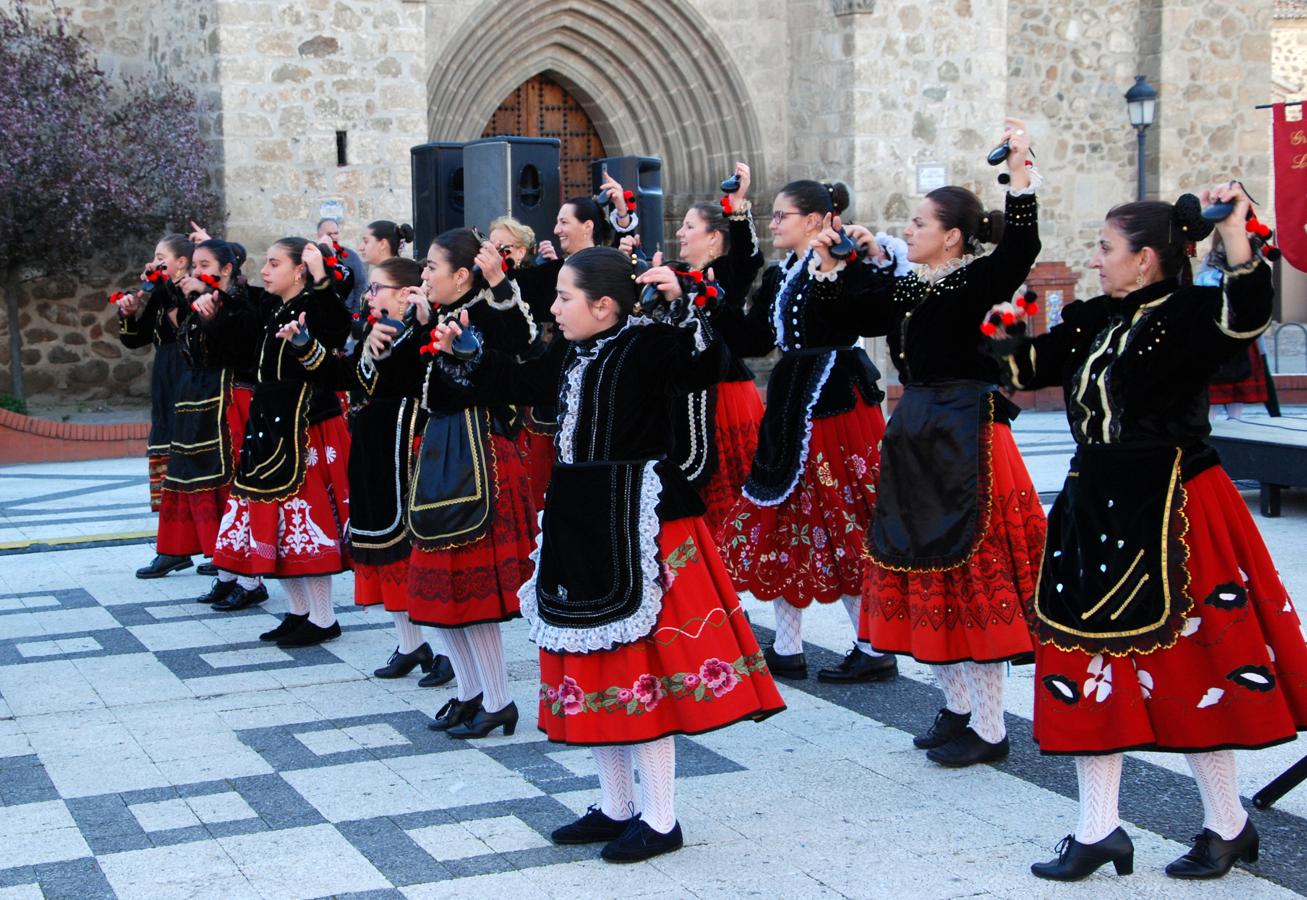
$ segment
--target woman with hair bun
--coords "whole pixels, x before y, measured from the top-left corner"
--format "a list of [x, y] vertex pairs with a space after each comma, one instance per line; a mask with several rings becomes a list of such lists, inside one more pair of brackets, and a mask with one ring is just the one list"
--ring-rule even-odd
[[[1104, 295], [1066, 306], [1061, 324], [1033, 339], [998, 329], [993, 343], [1014, 388], [1062, 385], [1076, 450], [1066, 482], [1050, 513], [1047, 549], [1029, 616], [1036, 643], [1034, 735], [1042, 753], [1075, 756], [1081, 817], [1052, 860], [1032, 866], [1034, 875], [1053, 880], [1079, 880], [1110, 861], [1122, 876], [1133, 869], [1133, 843], [1120, 825], [1118, 802], [1124, 751], [1144, 750], [1183, 753], [1195, 777], [1205, 816], [1191, 850], [1165, 867], [1167, 876], [1185, 879], [1220, 878], [1238, 861], [1256, 862], [1260, 839], [1241, 804], [1233, 749], [1256, 749], [1288, 741], [1307, 726], [1307, 650], [1299, 618], [1246, 505], [1205, 440], [1209, 433], [1207, 385], [1221, 360], [1248, 347], [1270, 324], [1273, 294], [1270, 266], [1254, 252], [1244, 226], [1251, 203], [1232, 181], [1173, 204], [1151, 201], [1123, 204], [1108, 212], [1093, 258]], [[1215, 263], [1225, 273], [1218, 288], [1192, 285], [1187, 250], [1212, 229], [1200, 214], [1204, 204], [1231, 203], [1232, 213], [1217, 225], [1225, 252]], [[1019, 320], [1010, 306], [993, 312]]]
[[[718, 541], [737, 589], [774, 604], [776, 639], [765, 651], [769, 668], [778, 678], [807, 678], [801, 631], [803, 611], [813, 603], [843, 603], [856, 631], [865, 542], [875, 506], [878, 447], [884, 431], [879, 373], [859, 343], [861, 336], [877, 333], [860, 299], [846, 293], [839, 273], [818, 271], [822, 259], [813, 243], [850, 202], [846, 186], [801, 179], [784, 186], [774, 200], [770, 226], [775, 246], [789, 252], [784, 262], [767, 270], [747, 312], [728, 302], [713, 319], [726, 344], [739, 356], [756, 357], [780, 348], [781, 356], [771, 374], [754, 457], [739, 500], [718, 533]], [[866, 643], [857, 643], [841, 665], [818, 672], [821, 681], [846, 682], [884, 680], [897, 674], [894, 657], [879, 655]]]
[[411, 225], [401, 224], [388, 220], [377, 220], [367, 224], [359, 249], [359, 255], [365, 264], [370, 267], [378, 265], [388, 259], [400, 256], [406, 245], [411, 245], [414, 238], [414, 231]]
[[[860, 635], [879, 650], [906, 654], [932, 666], [947, 701], [931, 728], [912, 742], [933, 762], [954, 768], [1000, 759], [1009, 753], [1004, 716], [1005, 662], [1029, 655], [1032, 646], [1021, 606], [1034, 589], [1045, 533], [1044, 511], [1009, 429], [1019, 410], [998, 389], [1001, 370], [983, 348], [976, 326], [981, 313], [1021, 288], [1040, 250], [1035, 189], [1029, 165], [1029, 139], [1020, 120], [1008, 119], [1002, 140], [1009, 146], [1006, 212], [986, 211], [976, 195], [963, 187], [947, 186], [928, 193], [904, 233], [910, 261], [919, 265], [917, 273], [891, 278], [884, 252], [865, 229], [850, 229], [868, 250], [869, 265], [855, 266], [850, 279], [863, 286], [849, 288], [878, 320], [876, 332], [885, 335], [905, 389], [884, 433], [876, 514], [869, 536]], [[821, 240], [831, 244], [836, 236], [830, 231]]]

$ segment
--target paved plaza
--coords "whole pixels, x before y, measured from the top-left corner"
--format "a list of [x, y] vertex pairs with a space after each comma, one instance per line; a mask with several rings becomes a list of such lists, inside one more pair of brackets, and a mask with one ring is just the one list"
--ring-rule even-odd
[[[138, 582], [131, 572], [153, 556], [144, 459], [0, 467], [0, 899], [48, 897], [693, 897], [1274, 897], [1307, 894], [1307, 784], [1252, 818], [1262, 835], [1261, 861], [1213, 884], [1175, 883], [1161, 873], [1201, 827], [1201, 806], [1183, 758], [1131, 753], [1122, 789], [1122, 811], [1136, 846], [1135, 875], [1120, 879], [1107, 867], [1081, 884], [1039, 882], [1027, 870], [1076, 824], [1075, 775], [1069, 760], [1041, 758], [1030, 739], [1032, 667], [1013, 668], [1006, 704], [1013, 754], [1001, 764], [960, 771], [942, 770], [912, 748], [910, 736], [926, 727], [943, 701], [926, 668], [905, 660], [894, 683], [850, 686], [782, 682], [787, 711], [767, 721], [678, 741], [678, 814], [687, 839], [685, 850], [630, 867], [604, 864], [596, 847], [553, 847], [547, 834], [598, 799], [590, 752], [547, 743], [535, 729], [536, 653], [520, 620], [503, 628], [512, 688], [524, 722], [514, 737], [457, 743], [424, 727], [451, 690], [418, 688], [416, 676], [388, 682], [369, 677], [395, 647], [389, 615], [353, 608], [350, 576], [334, 579], [344, 637], [316, 648], [280, 650], [256, 640], [285, 608], [285, 594], [274, 585], [267, 608], [223, 615], [191, 601], [209, 582], [191, 573]], [[1060, 485], [1072, 447], [1062, 414], [1026, 413], [1013, 429], [1046, 504]], [[1283, 518], [1258, 520], [1292, 595], [1307, 603], [1307, 495], [1287, 491]], [[841, 607], [815, 609], [804, 621], [811, 670], [834, 661], [849, 645], [849, 623]], [[1238, 756], [1245, 799], [1307, 752], [1307, 741]], [[762, 642], [770, 641], [771, 610], [745, 602]]]

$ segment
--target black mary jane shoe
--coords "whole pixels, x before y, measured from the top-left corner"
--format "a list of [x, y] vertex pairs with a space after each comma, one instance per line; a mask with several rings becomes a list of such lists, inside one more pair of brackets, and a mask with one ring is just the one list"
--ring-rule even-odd
[[434, 654], [428, 643], [424, 643], [415, 650], [406, 654], [400, 653], [398, 647], [391, 655], [386, 665], [374, 671], [374, 676], [381, 679], [394, 679], [406, 676], [415, 668], [420, 666], [425, 674], [431, 670], [434, 660]]
[[452, 698], [443, 705], [434, 716], [434, 720], [426, 726], [433, 731], [447, 731], [472, 719], [481, 708], [483, 694], [479, 694], [465, 701]]
[[238, 584], [224, 598], [211, 604], [211, 608], [217, 611], [224, 612], [239, 611], [264, 602], [269, 598], [266, 586], [262, 584], [257, 585], [254, 589], [246, 589]]
[[297, 628], [276, 641], [279, 648], [292, 648], [314, 646], [340, 637], [342, 632], [338, 621], [333, 621], [328, 627], [318, 626], [306, 617], [304, 621], [299, 624]]
[[823, 668], [818, 671], [817, 678], [819, 682], [844, 684], [890, 680], [898, 675], [897, 658], [891, 654], [871, 656], [862, 651], [855, 645], [845, 656], [844, 660], [836, 666]]
[[451, 661], [445, 655], [436, 655], [429, 671], [419, 680], [418, 685], [424, 688], [441, 686], [455, 679], [455, 675]]
[[237, 580], [223, 582], [215, 577], [207, 594], [196, 597], [193, 602], [212, 605], [226, 599], [238, 586]]
[[614, 841], [621, 837], [637, 817], [620, 820], [610, 818], [596, 805], [591, 805], [585, 814], [572, 823], [560, 827], [551, 833], [552, 843], [559, 845], [572, 845]]
[[192, 561], [190, 556], [179, 556], [163, 554], [158, 554], [150, 564], [136, 570], [135, 577], [142, 579], [153, 579], [163, 577], [173, 572], [182, 570], [192, 567]]
[[218, 568], [211, 562], [205, 562], [196, 566], [195, 574], [207, 577], [216, 577], [219, 572]]
[[948, 742], [927, 752], [927, 758], [940, 765], [951, 768], [959, 768], [1001, 760], [1008, 756], [1010, 747], [1006, 736], [996, 743], [991, 743], [984, 740], [968, 726], [961, 734]]
[[606, 861], [618, 863], [627, 863], [638, 862], [681, 849], [683, 845], [683, 834], [678, 821], [669, 833], [664, 834], [655, 830], [641, 819], [635, 818], [620, 837], [607, 844], [601, 852], [601, 857]]
[[1194, 839], [1193, 847], [1182, 856], [1165, 867], [1166, 876], [1181, 879], [1215, 879], [1223, 876], [1238, 862], [1256, 863], [1259, 857], [1259, 836], [1250, 819], [1235, 838], [1227, 841], [1206, 827]]
[[519, 717], [518, 710], [514, 702], [510, 702], [506, 707], [493, 713], [485, 711], [484, 707], [479, 708], [471, 719], [446, 731], [448, 737], [458, 739], [477, 739], [486, 737], [494, 730], [502, 725], [504, 737], [513, 736]]
[[300, 625], [308, 619], [308, 615], [288, 613], [276, 627], [259, 635], [259, 640], [267, 642], [275, 642], [295, 631]]
[[943, 746], [961, 735], [968, 727], [970, 720], [970, 713], [955, 713], [943, 707], [937, 714], [934, 722], [928, 731], [913, 738], [914, 746], [920, 749], [927, 750]]
[[763, 650], [764, 659], [771, 674], [775, 677], [797, 680], [805, 680], [808, 673], [805, 654], [801, 653], [788, 655], [783, 655], [776, 653], [773, 647], [769, 646]]
[[1102, 840], [1091, 844], [1079, 843], [1072, 835], [1068, 835], [1056, 846], [1057, 858], [1045, 863], [1036, 863], [1031, 866], [1031, 873], [1043, 879], [1059, 881], [1076, 881], [1087, 877], [1109, 861], [1113, 864], [1117, 874], [1123, 876], [1133, 873], [1133, 844], [1127, 833], [1119, 826]]

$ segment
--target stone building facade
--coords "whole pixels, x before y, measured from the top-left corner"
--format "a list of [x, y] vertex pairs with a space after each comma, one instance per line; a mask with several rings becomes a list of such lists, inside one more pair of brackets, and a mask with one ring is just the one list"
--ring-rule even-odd
[[[676, 224], [689, 202], [710, 196], [737, 158], [753, 166], [760, 223], [776, 188], [795, 177], [842, 178], [855, 192], [852, 220], [892, 230], [901, 228], [920, 199], [919, 174], [974, 187], [993, 206], [1001, 205], [1001, 192], [984, 160], [1007, 113], [1027, 119], [1043, 174], [1043, 259], [1063, 261], [1082, 274], [1104, 213], [1112, 203], [1134, 198], [1135, 144], [1122, 96], [1136, 74], [1145, 74], [1161, 93], [1147, 157], [1151, 193], [1164, 199], [1230, 174], [1264, 195], [1269, 187], [1269, 132], [1256, 104], [1303, 89], [1307, 42], [1302, 0], [1251, 0], [1238, 6], [1207, 0], [772, 0], [68, 0], [60, 0], [98, 49], [105, 67], [126, 74], [160, 73], [191, 83], [200, 95], [227, 219], [212, 229], [245, 242], [256, 274], [263, 248], [283, 234], [308, 234], [325, 201], [343, 205], [346, 244], [373, 218], [411, 219], [409, 147], [426, 141], [480, 138], [501, 102], [526, 81], [542, 75], [560, 85], [584, 109], [607, 154], [662, 156], [667, 219]], [[44, 299], [24, 304], [26, 324], [51, 340], [29, 344], [40, 390], [143, 391], [144, 377], [102, 345], [109, 378], [97, 386], [77, 371], [84, 351], [53, 353], [71, 331], [103, 318], [103, 284], [88, 282], [81, 297], [60, 297], [59, 287], [37, 287]]]

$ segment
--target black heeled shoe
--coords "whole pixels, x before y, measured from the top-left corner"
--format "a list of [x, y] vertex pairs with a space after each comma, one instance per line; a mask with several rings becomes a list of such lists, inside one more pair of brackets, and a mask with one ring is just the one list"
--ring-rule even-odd
[[1076, 841], [1073, 835], [1068, 835], [1055, 847], [1059, 857], [1046, 863], [1036, 863], [1031, 866], [1031, 873], [1043, 879], [1059, 881], [1074, 881], [1083, 879], [1108, 862], [1113, 863], [1116, 873], [1122, 876], [1133, 873], [1133, 844], [1127, 833], [1119, 826], [1104, 839], [1092, 844], [1084, 844]]
[[959, 735], [946, 743], [927, 751], [927, 759], [944, 767], [957, 768], [1002, 760], [1010, 754], [1010, 744], [1006, 735], [997, 743], [987, 742], [968, 726], [963, 729]]
[[472, 719], [481, 708], [483, 695], [479, 694], [465, 701], [452, 698], [436, 713], [433, 721], [427, 726], [430, 731], [447, 731], [452, 728], [459, 726]]
[[314, 646], [340, 637], [342, 632], [339, 622], [334, 620], [328, 627], [318, 626], [306, 617], [295, 630], [279, 639], [276, 645], [281, 648], [296, 648]]
[[163, 577], [173, 572], [190, 568], [193, 564], [190, 556], [179, 556], [163, 554], [157, 554], [150, 564], [136, 570], [135, 577], [142, 579], [151, 579]]
[[1250, 819], [1235, 838], [1227, 841], [1214, 832], [1206, 828], [1194, 838], [1194, 843], [1190, 850], [1181, 857], [1166, 866], [1165, 873], [1170, 877], [1182, 879], [1215, 879], [1223, 876], [1238, 862], [1256, 863], [1259, 857], [1259, 836]]
[[487, 737], [493, 730], [502, 726], [504, 737], [513, 736], [519, 716], [518, 710], [514, 702], [511, 702], [501, 710], [491, 713], [480, 707], [471, 719], [445, 732], [450, 738], [463, 739], [474, 739]]
[[386, 665], [374, 671], [374, 676], [383, 679], [393, 679], [406, 676], [415, 668], [420, 666], [424, 673], [431, 671], [434, 660], [433, 652], [428, 643], [424, 643], [415, 650], [406, 654], [401, 654], [398, 648], [393, 652]]
[[969, 725], [970, 719], [970, 713], [955, 713], [944, 707], [938, 712], [934, 722], [927, 732], [913, 738], [914, 746], [920, 749], [928, 750], [943, 746], [963, 734]]
[[427, 688], [441, 686], [455, 679], [455, 675], [451, 661], [445, 655], [436, 655], [430, 670], [418, 683], [419, 687]]
[[798, 680], [803, 680], [807, 678], [806, 656], [802, 653], [785, 655], [779, 654], [770, 646], [763, 650], [764, 659], [771, 674], [776, 677]]

